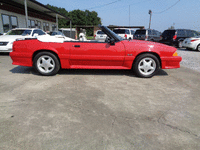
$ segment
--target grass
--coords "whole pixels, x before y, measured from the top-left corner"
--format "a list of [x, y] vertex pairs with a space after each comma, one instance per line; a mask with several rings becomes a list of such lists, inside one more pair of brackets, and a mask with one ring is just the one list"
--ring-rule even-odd
[[87, 40], [94, 40], [94, 36], [87, 36]]

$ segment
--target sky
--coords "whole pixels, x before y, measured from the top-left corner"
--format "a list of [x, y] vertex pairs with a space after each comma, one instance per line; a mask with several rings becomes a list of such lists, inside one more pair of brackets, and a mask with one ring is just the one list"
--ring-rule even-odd
[[200, 31], [200, 0], [36, 0], [44, 5], [48, 4], [59, 7], [64, 8], [68, 11], [77, 10], [75, 9], [83, 10], [96, 11], [101, 19], [102, 20], [102, 24], [108, 26], [108, 25], [129, 26], [145, 26], [145, 28], [149, 28], [149, 21], [150, 19], [149, 10], [152, 10], [151, 28], [162, 32], [172, 26], [173, 26], [177, 29], [180, 28], [197, 30]]

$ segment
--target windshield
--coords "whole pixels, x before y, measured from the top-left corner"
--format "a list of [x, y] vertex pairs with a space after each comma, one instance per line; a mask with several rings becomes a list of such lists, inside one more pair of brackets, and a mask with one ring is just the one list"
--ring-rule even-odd
[[21, 36], [30, 35], [32, 31], [32, 30], [11, 30], [5, 35], [23, 35]]
[[113, 32], [115, 32], [117, 34], [129, 34], [129, 30], [123, 29], [114, 29]]
[[109, 30], [110, 31], [112, 35], [120, 41], [124, 40], [114, 32], [108, 28], [106, 26], [107, 30]]

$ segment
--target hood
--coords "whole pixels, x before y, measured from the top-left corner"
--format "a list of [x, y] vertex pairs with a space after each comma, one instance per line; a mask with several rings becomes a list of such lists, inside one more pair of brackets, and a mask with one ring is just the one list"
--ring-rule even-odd
[[19, 38], [26, 38], [31, 36], [29, 36], [15, 35], [3, 35], [1, 36], [0, 37], [0, 41], [6, 41], [4, 42], [8, 41], [6, 42], [10, 41], [8, 42], [14, 41]]

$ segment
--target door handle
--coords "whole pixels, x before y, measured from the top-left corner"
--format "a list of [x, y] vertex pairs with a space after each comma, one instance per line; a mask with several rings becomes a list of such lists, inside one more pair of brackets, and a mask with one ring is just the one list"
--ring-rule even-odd
[[72, 45], [75, 47], [80, 47], [80, 45]]

